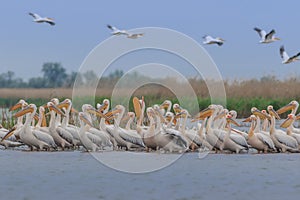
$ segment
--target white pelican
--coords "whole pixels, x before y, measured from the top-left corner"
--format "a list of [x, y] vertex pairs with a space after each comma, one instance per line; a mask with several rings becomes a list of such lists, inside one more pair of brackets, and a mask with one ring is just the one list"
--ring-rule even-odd
[[112, 31], [111, 34], [114, 35], [128, 35], [128, 32], [125, 30], [121, 30], [113, 26], [109, 25], [106, 26]]
[[220, 150], [221, 151], [223, 150], [223, 146], [222, 143], [216, 135], [219, 135], [220, 131], [221, 130], [215, 129], [212, 126], [213, 121], [217, 114], [218, 110], [218, 106], [213, 104], [207, 108], [201, 111], [200, 112], [196, 118], [197, 119], [202, 118], [209, 117], [206, 126], [206, 141], [212, 146], [213, 146], [216, 151]]
[[146, 147], [146, 151], [149, 151], [149, 149], [157, 150], [158, 145], [157, 147], [156, 134], [159, 132], [156, 130], [155, 123], [155, 119], [154, 121], [155, 116], [155, 112], [153, 108], [152, 107], [148, 107], [146, 110], [146, 114], [150, 122], [149, 126], [147, 130], [143, 129], [140, 125], [137, 125], [137, 129], [136, 127], [137, 132], [141, 135], [144, 143]]
[[144, 33], [127, 33], [127, 38], [134, 39], [136, 39], [144, 36]]
[[[88, 138], [100, 147], [100, 148], [107, 147], [107, 146], [110, 147], [112, 146], [111, 140], [110, 142], [110, 137], [105, 131], [97, 129], [93, 127], [90, 127], [86, 134]], [[85, 104], [83, 105], [82, 106], [82, 110], [85, 114], [91, 118], [90, 114], [95, 114], [100, 116], [100, 117], [105, 119], [106, 118], [105, 115], [98, 111], [92, 106], [89, 104]]]
[[80, 140], [82, 144], [87, 151], [92, 151], [94, 152], [100, 150], [100, 147], [97, 145], [92, 141], [90, 139], [86, 134], [89, 129], [89, 128], [93, 126], [89, 116], [85, 113], [83, 112], [79, 112], [80, 130], [79, 129]]
[[254, 148], [259, 152], [262, 151], [265, 153], [267, 153], [269, 149], [273, 150], [274, 149], [274, 145], [273, 141], [269, 139], [263, 134], [254, 132], [255, 128], [257, 125], [257, 119], [259, 119], [259, 117], [254, 116], [256, 115], [251, 115], [249, 119], [251, 123], [251, 125], [249, 129], [247, 142]]
[[[231, 125], [229, 124], [233, 123], [237, 125], [238, 125], [237, 122], [236, 122], [232, 119], [231, 115], [227, 114], [226, 117], [228, 128], [228, 130], [224, 138], [222, 146], [223, 146], [223, 150], [228, 150], [232, 152], [239, 153], [243, 150], [248, 149], [248, 145], [246, 141], [246, 147], [241, 145], [240, 144], [235, 142], [235, 141], [231, 139]], [[237, 135], [242, 138], [242, 142], [244, 142], [245, 138], [243, 136]], [[241, 138], [236, 138], [239, 139]]]
[[121, 105], [117, 105], [112, 113], [117, 116], [116, 117], [113, 128], [111, 127], [106, 127], [106, 131], [114, 138], [120, 147], [126, 147], [127, 150], [132, 150], [132, 148], [134, 148], [145, 147], [145, 146], [141, 137], [137, 132], [135, 132], [123, 129], [124, 128], [119, 127], [120, 123], [125, 111], [125, 107]]
[[64, 147], [69, 147], [73, 146], [59, 135], [56, 129], [56, 113], [58, 113], [62, 115], [64, 115], [60, 109], [55, 106], [53, 102], [51, 102], [51, 101], [47, 103], [47, 108], [49, 109], [50, 113], [49, 130], [50, 135], [52, 136], [57, 146], [61, 147], [63, 151], [66, 148]]
[[256, 27], [254, 29], [257, 33], [258, 31], [258, 33], [261, 38], [262, 39], [258, 42], [263, 43], [269, 43], [274, 42], [276, 41], [281, 39], [274, 36], [275, 32], [275, 31], [273, 28], [267, 35], [266, 31], [263, 30]]
[[174, 118], [174, 114], [170, 112], [166, 112], [166, 118], [170, 118], [168, 125], [166, 127], [162, 126], [161, 121], [161, 120], [165, 120], [164, 119], [159, 110], [155, 110], [156, 112], [156, 120], [157, 122], [156, 135], [155, 137], [157, 142], [157, 146], [161, 149], [162, 149], [171, 153], [173, 152], [177, 152], [181, 153], [187, 150], [188, 150], [188, 142], [180, 132], [180, 131], [171, 128], [171, 125]]
[[[295, 100], [292, 101], [288, 104], [284, 106], [275, 112], [278, 112], [276, 113], [281, 114], [289, 110], [292, 110], [290, 114], [296, 115], [297, 110], [299, 106], [299, 103]], [[300, 134], [300, 130], [299, 128], [295, 128], [293, 125], [293, 124], [292, 122], [289, 128], [291, 131], [291, 132], [295, 133]], [[298, 117], [299, 116], [295, 117], [298, 118]]]
[[297, 54], [290, 57], [289, 57], [284, 48], [284, 46], [281, 46], [280, 49], [280, 55], [283, 61], [281, 62], [284, 64], [286, 64], [299, 60], [300, 52], [297, 53]]
[[218, 46], [222, 46], [225, 41], [225, 40], [219, 37], [214, 38], [208, 35], [204, 35], [206, 36], [203, 36], [204, 42], [203, 40], [203, 44], [217, 44]]
[[289, 151], [290, 152], [298, 152], [298, 143], [296, 139], [286, 134], [283, 130], [279, 129], [275, 129], [275, 117], [279, 119], [281, 119], [280, 118], [276, 112], [274, 111], [273, 106], [269, 105], [267, 108], [268, 111], [271, 116], [270, 134], [273, 141], [275, 145], [275, 147], [283, 152]]
[[[293, 132], [293, 125], [294, 121], [299, 119], [300, 117], [300, 116], [296, 116], [293, 114], [289, 114], [287, 118], [280, 126], [280, 127], [285, 128], [287, 128], [287, 135], [291, 136], [295, 138], [297, 141], [299, 145], [300, 143], [300, 134], [296, 133]], [[298, 148], [299, 149], [300, 145]]]
[[24, 125], [21, 129], [20, 134], [20, 139], [23, 143], [27, 145], [33, 150], [33, 147], [35, 147], [39, 150], [45, 149], [49, 149], [50, 147], [50, 145], [45, 142], [40, 140], [33, 134], [32, 129], [30, 126], [37, 109], [35, 105], [33, 104], [29, 104], [29, 105], [14, 115], [16, 117], [26, 114], [26, 119]]
[[29, 15], [31, 15], [34, 19], [33, 21], [37, 23], [48, 23], [53, 26], [54, 24], [55, 26], [55, 23], [53, 19], [48, 17], [42, 17], [37, 14], [33, 13], [30, 12]]

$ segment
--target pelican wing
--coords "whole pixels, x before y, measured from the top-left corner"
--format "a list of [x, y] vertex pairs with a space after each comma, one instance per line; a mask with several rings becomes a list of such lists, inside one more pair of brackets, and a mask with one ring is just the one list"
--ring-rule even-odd
[[214, 38], [208, 35], [204, 35], [206, 36], [203, 36], [203, 38], [205, 41], [203, 42], [210, 42], [214, 40]]
[[28, 14], [30, 15], [35, 19], [40, 19], [41, 17], [37, 14], [29, 12]]
[[52, 136], [49, 134], [42, 131], [36, 130], [34, 129], [32, 132], [35, 137], [40, 140], [52, 146], [52, 147], [56, 147], [57, 146]]
[[273, 29], [265, 36], [266, 40], [268, 40], [272, 39], [273, 35], [275, 34], [275, 30]]
[[280, 52], [281, 58], [285, 61], [289, 59], [289, 57], [284, 48], [284, 46], [281, 46], [280, 48]]
[[256, 27], [253, 29], [258, 33], [262, 40], [264, 40], [266, 37], [266, 32], [263, 30]]
[[259, 133], [255, 133], [255, 134], [259, 140], [260, 140], [267, 145], [269, 145], [267, 146], [271, 149], [275, 149], [275, 146], [271, 138], [263, 134]]
[[137, 132], [130, 130], [126, 130], [120, 129], [120, 130], [119, 134], [121, 138], [128, 142], [138, 145], [142, 147], [145, 147], [145, 145], [141, 137]]
[[249, 146], [245, 138], [242, 136], [235, 133], [231, 134], [230, 133], [230, 138], [236, 143], [244, 147], [248, 148]]
[[184, 146], [186, 148], [188, 147], [188, 143], [181, 133], [177, 130], [169, 128], [164, 128], [164, 133], [170, 136], [174, 139], [175, 138], [177, 139], [176, 143], [181, 146]]
[[53, 26], [55, 25], [55, 22], [53, 20], [49, 19], [45, 20], [46, 23], [48, 23]]
[[276, 138], [279, 142], [284, 144], [289, 147], [294, 148], [298, 148], [298, 144], [295, 138], [294, 138], [290, 136], [286, 135], [286, 133], [278, 133], [276, 132], [275, 136]]
[[93, 134], [89, 132], [86, 132], [87, 137], [95, 144], [98, 146], [99, 146], [103, 143], [102, 142], [101, 138], [96, 135]]
[[300, 52], [295, 55], [289, 58], [292, 60], [293, 60], [300, 56]]
[[108, 24], [107, 26], [110, 30], [115, 31], [119, 31], [117, 28]]

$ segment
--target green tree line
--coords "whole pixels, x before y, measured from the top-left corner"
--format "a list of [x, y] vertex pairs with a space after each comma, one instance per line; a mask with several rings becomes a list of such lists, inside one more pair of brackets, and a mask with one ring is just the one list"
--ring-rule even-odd
[[[17, 77], [13, 71], [9, 71], [0, 74], [0, 88], [55, 88], [59, 87], [72, 88], [76, 79], [79, 84], [83, 84], [88, 86], [93, 84], [98, 81], [98, 77], [94, 71], [87, 71], [83, 73], [75, 72], [67, 73], [65, 68], [63, 67], [61, 63], [55, 62], [48, 62], [43, 64], [41, 71], [43, 76], [29, 78], [27, 82], [21, 78]], [[123, 70], [116, 70], [108, 75], [107, 77], [104, 77], [101, 79], [110, 80], [110, 82], [118, 80], [123, 74]], [[110, 84], [112, 83], [107, 83]]]

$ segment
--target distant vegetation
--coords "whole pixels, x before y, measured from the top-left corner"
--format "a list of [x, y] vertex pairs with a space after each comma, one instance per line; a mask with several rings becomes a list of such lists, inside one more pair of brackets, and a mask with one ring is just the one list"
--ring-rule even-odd
[[[75, 72], [68, 74], [60, 63], [45, 63], [42, 67], [43, 76], [31, 78], [27, 81], [24, 81], [20, 78], [15, 77], [14, 73], [10, 71], [0, 74], [0, 106], [7, 107], [15, 103], [19, 98], [23, 98], [28, 101], [40, 105], [44, 103], [52, 97], [58, 97], [62, 99], [67, 98], [72, 98], [72, 88], [76, 77], [79, 84], [83, 86], [80, 102], [84, 103], [89, 93], [83, 88], [99, 83], [95, 96], [96, 96], [95, 103], [100, 102], [105, 98], [109, 98], [117, 82], [123, 75], [123, 71], [117, 70], [107, 76], [101, 78], [99, 82], [96, 74], [92, 71], [88, 71], [82, 74]], [[259, 79], [243, 80], [225, 80], [224, 85], [226, 90], [227, 102], [225, 106], [229, 109], [234, 109], [238, 111], [240, 117], [249, 116], [251, 107], [255, 106], [261, 109], [265, 109], [269, 104], [273, 105], [276, 109], [284, 105], [292, 100], [300, 100], [300, 78], [291, 78], [284, 80], [280, 80], [273, 76], [266, 76]], [[136, 90], [132, 96], [144, 96], [147, 107], [156, 103], [162, 103], [165, 99], [169, 99], [174, 103], [179, 101], [173, 92], [161, 85], [154, 84], [150, 84], [141, 87]], [[192, 87], [197, 95], [199, 107], [198, 109], [202, 109], [206, 107], [210, 104], [210, 96], [204, 80], [197, 78], [190, 78], [189, 83]], [[181, 89], [179, 95], [185, 95], [185, 85], [173, 78], [167, 78], [159, 82], [172, 84], [173, 86]], [[137, 80], [148, 78], [141, 74], [133, 73], [127, 76], [126, 85], [130, 87]], [[121, 94], [127, 95], [129, 91], [125, 88], [120, 91]], [[196, 108], [190, 108], [192, 113]]]

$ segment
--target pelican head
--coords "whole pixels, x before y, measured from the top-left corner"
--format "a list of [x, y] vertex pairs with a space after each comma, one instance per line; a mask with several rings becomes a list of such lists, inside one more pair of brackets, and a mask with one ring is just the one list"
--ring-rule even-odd
[[222, 38], [218, 37], [216, 39], [220, 41], [224, 42], [226, 41]]
[[13, 111], [19, 108], [20, 108], [24, 107], [28, 105], [25, 100], [21, 99], [18, 101], [19, 102], [14, 105], [15, 106], [10, 107], [9, 111]]
[[252, 107], [251, 109], [251, 113], [256, 116], [261, 117], [259, 118], [264, 119], [269, 118], [267, 114], [266, 116], [266, 113], [264, 113], [259, 110], [255, 107]]
[[79, 119], [84, 123], [91, 127], [93, 127], [91, 120], [89, 118], [86, 113], [82, 112], [78, 112], [80, 113], [77, 115], [79, 115]]
[[228, 124], [232, 124], [231, 123], [235, 125], [236, 126], [240, 127], [241, 125], [234, 120], [230, 114], [227, 114], [226, 116], [226, 120]]
[[284, 113], [290, 110], [292, 110], [298, 108], [299, 104], [296, 100], [294, 100], [292, 101], [288, 104], [284, 106], [275, 112], [278, 112], [276, 113], [280, 114]]
[[294, 114], [289, 114], [287, 118], [280, 126], [280, 127], [285, 128], [289, 127], [295, 120], [296, 118]]
[[48, 102], [46, 107], [50, 110], [48, 111], [54, 111], [56, 113], [61, 115], [65, 117], [65, 115], [55, 104], [55, 102], [54, 104], [51, 100], [50, 102]]
[[270, 115], [275, 117], [276, 119], [280, 119], [280, 118], [277, 112], [274, 110], [272, 105], [269, 105], [267, 108], [268, 111]]
[[15, 117], [19, 117], [25, 115], [25, 114], [30, 112], [31, 113], [35, 112], [36, 110], [37, 109], [35, 104], [29, 104], [29, 105], [25, 107], [21, 110], [17, 112], [14, 116]]

